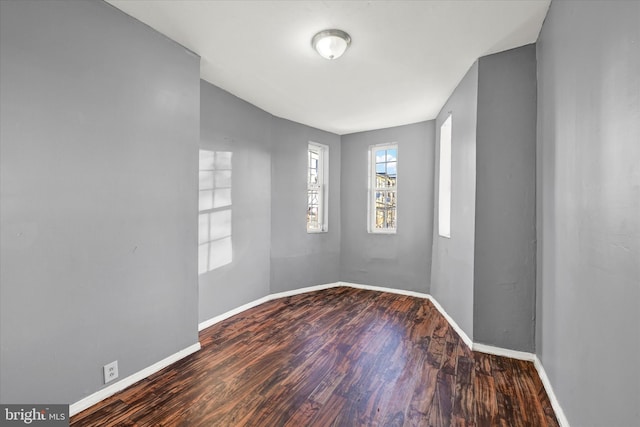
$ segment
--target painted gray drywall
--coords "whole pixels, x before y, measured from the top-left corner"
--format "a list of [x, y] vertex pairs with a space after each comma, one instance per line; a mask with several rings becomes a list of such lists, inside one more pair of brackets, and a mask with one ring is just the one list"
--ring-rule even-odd
[[[229, 264], [199, 275], [199, 318], [201, 322], [272, 293], [338, 281], [340, 242], [340, 136], [276, 117], [202, 80], [201, 107], [201, 149], [233, 152], [232, 175], [232, 236], [233, 260]], [[329, 229], [327, 233], [309, 234], [305, 231], [307, 146], [310, 141], [329, 145]]]
[[271, 221], [271, 115], [207, 82], [201, 80], [201, 96], [200, 147], [207, 150], [232, 152], [232, 263], [199, 275], [199, 322], [204, 321], [269, 294]]
[[[436, 141], [435, 148], [434, 187], [433, 242], [431, 274], [431, 293], [468, 336], [473, 339], [473, 291], [474, 257], [475, 204], [477, 99], [478, 81], [478, 65], [476, 61], [470, 68], [438, 115], [435, 124]], [[451, 188], [451, 238], [439, 237], [438, 228], [439, 144], [441, 126], [450, 113], [452, 114], [451, 171], [452, 175]]]
[[[414, 124], [346, 135], [342, 136], [342, 189], [341, 200], [342, 232], [340, 277], [341, 281], [388, 287], [427, 293], [429, 289], [433, 210], [434, 121], [428, 121]], [[398, 193], [397, 234], [368, 234], [367, 226], [368, 149], [373, 144], [398, 143]]]
[[[319, 284], [333, 283], [339, 280], [340, 238], [340, 192], [341, 188], [340, 169], [340, 136], [286, 120], [274, 117], [272, 121], [272, 160], [271, 177], [272, 181], [271, 202], [271, 294]], [[328, 207], [328, 231], [323, 233], [306, 233], [307, 191], [307, 154], [309, 141], [329, 146]]]
[[581, 2], [553, 1], [538, 42], [538, 259], [537, 352], [568, 420], [574, 426], [636, 426], [640, 417], [640, 372], [638, 365], [640, 344], [640, 1], [597, 1]]
[[0, 340], [0, 400], [4, 403], [73, 403], [103, 387], [102, 366], [117, 359], [121, 379], [197, 342], [197, 194], [196, 190], [199, 116], [199, 59], [193, 54], [102, 1], [0, 1], [0, 171], [0, 246]]
[[535, 296], [535, 188], [536, 130], [536, 46], [532, 44], [507, 51], [483, 57], [478, 60], [478, 96], [476, 149], [475, 246], [473, 304], [474, 308], [473, 332], [475, 342], [527, 352], [534, 352]]

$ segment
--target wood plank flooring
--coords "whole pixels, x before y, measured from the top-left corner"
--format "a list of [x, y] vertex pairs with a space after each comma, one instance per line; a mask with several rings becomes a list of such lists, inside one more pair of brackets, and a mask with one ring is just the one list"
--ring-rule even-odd
[[71, 426], [349, 426], [558, 426], [557, 422], [543, 386], [532, 363], [470, 351], [429, 300], [375, 291], [339, 287], [271, 301], [232, 317], [200, 332], [201, 350], [71, 418]]

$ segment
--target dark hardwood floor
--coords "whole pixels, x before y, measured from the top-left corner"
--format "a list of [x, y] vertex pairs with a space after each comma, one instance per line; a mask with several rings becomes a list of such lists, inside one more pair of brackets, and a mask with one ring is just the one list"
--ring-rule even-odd
[[532, 363], [470, 351], [432, 304], [425, 299], [344, 287], [340, 287], [270, 301], [219, 323], [200, 333], [201, 350], [71, 418], [72, 426], [402, 426], [558, 426], [550, 402]]

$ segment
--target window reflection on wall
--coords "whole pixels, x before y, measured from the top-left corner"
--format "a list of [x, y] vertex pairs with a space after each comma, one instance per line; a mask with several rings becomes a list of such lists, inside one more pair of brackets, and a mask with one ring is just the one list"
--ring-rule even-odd
[[232, 200], [231, 196], [232, 168], [232, 153], [225, 151], [200, 150], [199, 155], [199, 242], [198, 263], [199, 275], [211, 271], [232, 262]]

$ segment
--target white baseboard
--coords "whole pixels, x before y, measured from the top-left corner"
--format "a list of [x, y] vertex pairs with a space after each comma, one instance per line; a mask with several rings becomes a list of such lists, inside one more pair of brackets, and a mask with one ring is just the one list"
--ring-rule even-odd
[[[282, 298], [341, 286], [369, 290], [392, 293], [422, 298], [430, 299], [439, 310], [455, 328], [459, 327], [455, 323], [435, 300], [432, 299], [430, 295], [423, 293], [398, 289], [345, 282], [336, 282], [332, 283], [317, 285], [271, 294], [245, 304], [241, 306], [199, 323], [199, 332], [219, 322], [244, 311], [269, 301]], [[469, 338], [462, 332], [467, 340]]]
[[201, 331], [221, 321], [254, 307], [270, 300], [269, 296], [266, 296], [243, 305], [219, 315], [202, 322], [198, 326], [198, 330]]
[[385, 292], [415, 297], [424, 299], [429, 298], [429, 294], [417, 292], [380, 286], [375, 286], [362, 284], [358, 284], [349, 282], [337, 282], [338, 286], [342, 286], [375, 291]]
[[469, 349], [473, 349], [473, 341], [446, 311], [433, 296], [429, 295], [427, 296], [431, 302], [458, 334], [463, 341]]
[[290, 296], [322, 290], [336, 287], [340, 286], [340, 282], [332, 283], [312, 286], [289, 291], [285, 291], [269, 295], [269, 300], [273, 300]]
[[183, 358], [201, 349], [200, 343], [198, 342], [156, 363], [133, 374], [70, 405], [69, 411], [69, 415], [72, 416], [111, 396], [116, 393], [153, 374]]
[[542, 382], [550, 401], [553, 408], [560, 427], [570, 427], [568, 420], [554, 392], [548, 377], [541, 362], [539, 358], [535, 354], [534, 359], [534, 365]]
[[266, 296], [250, 302], [202, 322], [198, 326], [198, 330], [201, 331], [221, 321], [254, 307], [269, 301], [299, 294], [317, 291], [339, 286], [338, 282], [329, 284], [317, 285], [314, 286], [272, 294]]
[[521, 360], [534, 362], [536, 356], [532, 353], [513, 350], [479, 343], [473, 343], [472, 350], [480, 352], [485, 353]]

